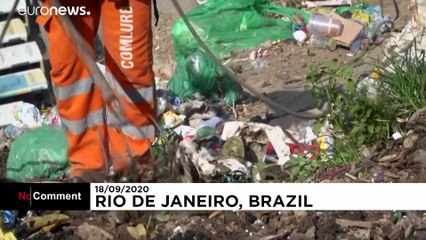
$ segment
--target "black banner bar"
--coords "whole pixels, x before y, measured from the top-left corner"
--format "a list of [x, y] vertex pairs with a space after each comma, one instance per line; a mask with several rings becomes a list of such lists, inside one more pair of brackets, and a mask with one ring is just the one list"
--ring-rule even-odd
[[2, 195], [0, 203], [0, 209], [5, 210], [90, 210], [90, 183], [0, 183], [0, 194]]

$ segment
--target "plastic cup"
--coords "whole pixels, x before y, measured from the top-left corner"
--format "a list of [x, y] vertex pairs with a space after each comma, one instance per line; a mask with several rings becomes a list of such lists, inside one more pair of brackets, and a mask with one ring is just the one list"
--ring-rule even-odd
[[332, 39], [328, 37], [324, 36], [320, 36], [314, 35], [311, 37], [310, 44], [312, 48], [327, 49], [331, 51], [332, 51], [336, 50], [337, 46], [336, 42]]
[[318, 14], [313, 14], [311, 17], [309, 24], [309, 30], [312, 34], [316, 35], [333, 37], [340, 36], [342, 32], [343, 28], [343, 24], [338, 20], [331, 17]]

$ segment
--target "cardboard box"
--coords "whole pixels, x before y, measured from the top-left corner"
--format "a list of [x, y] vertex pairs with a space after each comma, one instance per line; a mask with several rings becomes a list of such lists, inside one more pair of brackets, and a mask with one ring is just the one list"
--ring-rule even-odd
[[336, 42], [339, 45], [346, 46], [344, 47], [349, 47], [363, 30], [364, 26], [360, 24], [344, 18], [333, 12], [330, 15], [330, 16], [342, 22], [343, 26], [343, 30], [341, 35], [333, 38]]

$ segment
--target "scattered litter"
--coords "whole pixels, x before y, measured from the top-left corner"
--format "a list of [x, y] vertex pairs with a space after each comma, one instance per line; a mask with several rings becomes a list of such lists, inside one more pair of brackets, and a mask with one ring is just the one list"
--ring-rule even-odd
[[114, 239], [112, 235], [103, 229], [99, 227], [92, 225], [88, 223], [84, 223], [78, 227], [76, 232], [78, 236], [82, 239], [93, 240], [110, 240]]
[[217, 136], [217, 132], [215, 128], [207, 127], [202, 127], [204, 128], [199, 128], [196, 133], [196, 139], [199, 140], [206, 140], [214, 137]]
[[392, 138], [395, 140], [401, 139], [403, 136], [400, 134], [402, 133], [396, 132], [392, 134]]
[[244, 143], [241, 137], [235, 136], [230, 138], [229, 138], [222, 147], [221, 156], [222, 159], [227, 158], [233, 158], [243, 160], [245, 159], [245, 148]]
[[252, 65], [254, 69], [258, 70], [264, 68], [266, 65], [267, 67], [267, 61], [263, 59], [259, 59], [261, 58], [255, 60], [250, 64]]
[[350, 47], [350, 46], [360, 34], [364, 27], [360, 24], [358, 23], [344, 18], [335, 13], [331, 13], [330, 16], [336, 19], [342, 23], [343, 27], [343, 29], [340, 35], [332, 37], [337, 43], [346, 47]]
[[279, 159], [278, 164], [283, 164], [290, 159], [290, 149], [286, 142], [287, 139], [283, 131], [280, 127], [272, 127], [268, 125], [264, 124], [256, 123], [234, 122], [225, 122], [223, 132], [221, 136], [222, 140], [226, 141], [233, 136], [240, 136], [244, 138], [246, 142], [255, 142], [263, 144], [271, 143], [274, 148]]
[[300, 136], [299, 143], [303, 145], [309, 145], [313, 143], [318, 137], [316, 135], [313, 131], [313, 128], [310, 126], [303, 126], [300, 130]]
[[324, 36], [319, 36], [313, 35], [310, 40], [310, 45], [312, 48], [325, 49], [332, 51], [336, 50], [337, 46], [336, 41], [331, 38]]
[[307, 35], [304, 31], [300, 30], [296, 31], [293, 34], [294, 38], [299, 42], [303, 42], [307, 39]]
[[304, 1], [304, 5], [305, 3], [308, 8], [326, 7], [335, 6], [352, 5], [352, 4], [351, 0], [329, 0], [327, 1]]
[[189, 136], [194, 136], [196, 133], [197, 131], [198, 130], [189, 126], [184, 125], [180, 125], [180, 126], [174, 128], [173, 130], [179, 135], [184, 138], [188, 137]]
[[320, 146], [319, 142], [318, 144], [303, 145], [295, 144], [289, 144], [290, 149], [292, 156], [299, 157], [301, 156], [307, 159], [308, 159], [312, 160], [316, 158], [317, 155], [319, 155], [321, 150], [319, 144]]
[[[292, 22], [284, 19], [291, 19], [295, 13], [298, 13], [305, 21], [309, 19], [309, 13], [299, 9], [284, 7], [265, 0], [258, 1], [250, 0], [235, 0], [231, 1], [225, 0], [214, 0], [195, 8], [187, 13], [187, 16], [200, 32], [202, 32], [202, 38], [217, 57], [221, 59], [231, 56], [231, 52], [246, 50], [264, 43], [270, 41], [293, 39]], [[184, 61], [184, 59], [200, 49], [199, 45], [192, 35], [182, 19], [180, 18], [174, 25], [172, 31], [174, 37], [176, 58], [178, 62]], [[265, 14], [279, 14], [282, 18], [274, 19], [268, 18]], [[218, 19], [226, 19], [227, 21], [218, 21]]]
[[23, 104], [14, 107], [13, 112], [14, 115], [17, 121], [17, 126], [19, 126], [27, 128], [36, 128], [41, 126], [42, 124], [42, 118], [40, 112], [37, 107], [32, 104], [28, 103], [21, 103]]
[[147, 232], [144, 225], [143, 224], [139, 224], [134, 227], [128, 226], [127, 229], [129, 233], [134, 239], [138, 240], [147, 236]]
[[168, 102], [165, 98], [161, 97], [157, 97], [157, 115], [160, 115], [164, 113], [167, 108], [168, 104]]
[[162, 126], [166, 129], [174, 128], [175, 127], [179, 125], [185, 120], [185, 116], [181, 115], [178, 115], [171, 111], [169, 111], [163, 114], [163, 119], [164, 125]]
[[5, 240], [17, 240], [17, 239], [14, 234], [13, 231], [9, 231], [5, 232], [1, 227], [0, 229], [0, 239]]
[[15, 102], [2, 105], [0, 105], [0, 127], [6, 126], [9, 125], [17, 125], [18, 123], [15, 117], [14, 113], [14, 109], [18, 108], [24, 104], [24, 102], [20, 101], [19, 102]]
[[320, 136], [317, 140], [318, 143], [320, 147], [320, 150], [326, 153], [326, 156], [330, 157], [333, 156], [333, 147], [334, 141], [333, 136], [324, 134], [325, 135]]
[[46, 114], [43, 115], [43, 123], [44, 125], [48, 125], [57, 127], [61, 127], [62, 126], [62, 122], [61, 122], [59, 114], [56, 106], [54, 107], [49, 109]]
[[49, 214], [41, 216], [31, 217], [25, 218], [15, 231], [18, 237], [26, 238], [29, 236], [33, 233], [40, 229], [48, 226], [51, 228], [55, 227], [53, 226], [58, 226], [69, 223], [70, 219], [68, 215], [62, 214], [57, 214], [53, 213], [55, 214]]
[[178, 151], [176, 153], [176, 162], [183, 167], [185, 172], [182, 178], [182, 182], [198, 182], [195, 180], [202, 176], [212, 176], [217, 168], [209, 162], [214, 160], [214, 158], [205, 147], [198, 148], [196, 143], [190, 139], [185, 139], [180, 142]]
[[26, 129], [12, 125], [9, 125], [3, 130], [4, 134], [5, 137], [11, 140], [15, 140], [16, 139], [26, 131], [28, 129]]
[[359, 21], [364, 24], [369, 24], [371, 21], [371, 15], [366, 12], [365, 12], [361, 9], [357, 9], [353, 11], [352, 14], [351, 19]]
[[200, 122], [197, 127], [199, 129], [205, 127], [215, 128], [221, 123], [225, 121], [221, 118], [216, 116], [207, 120]]
[[344, 26], [341, 21], [334, 16], [332, 17], [330, 16], [326, 16], [318, 14], [313, 14], [311, 17], [308, 27], [309, 31], [314, 35], [324, 36], [335, 37], [340, 36], [344, 27]]
[[226, 173], [230, 173], [240, 171], [244, 173], [246, 175], [244, 176], [249, 176], [249, 172], [246, 166], [242, 164], [239, 160], [230, 158], [231, 159], [226, 159], [220, 160], [218, 161], [219, 167], [222, 171]]

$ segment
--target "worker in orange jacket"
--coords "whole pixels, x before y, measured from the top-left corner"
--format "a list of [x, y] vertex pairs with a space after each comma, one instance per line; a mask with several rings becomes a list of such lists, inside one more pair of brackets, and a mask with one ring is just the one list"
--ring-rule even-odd
[[[50, 55], [52, 83], [59, 113], [66, 132], [69, 143], [69, 159], [71, 166], [70, 179], [95, 182], [104, 180], [108, 172], [109, 161], [112, 160], [112, 165], [118, 172], [127, 173], [139, 166], [149, 156], [149, 146], [155, 135], [155, 129], [149, 116], [156, 116], [155, 84], [153, 72], [151, 6], [151, 0], [60, 0], [61, 4], [68, 8], [78, 8], [85, 10], [86, 15], [69, 15], [73, 24], [90, 46], [94, 49], [94, 40], [98, 30], [98, 26], [101, 20], [104, 43], [106, 51], [106, 79], [113, 88], [114, 93], [126, 110], [125, 117], [133, 124], [117, 127], [117, 120], [106, 106], [101, 94], [101, 90], [94, 86], [94, 82], [87, 69], [80, 60], [73, 45], [58, 22], [58, 16], [45, 14], [39, 15], [37, 21], [46, 30], [50, 46]], [[42, 6], [50, 8], [49, 4], [44, 1]]]

